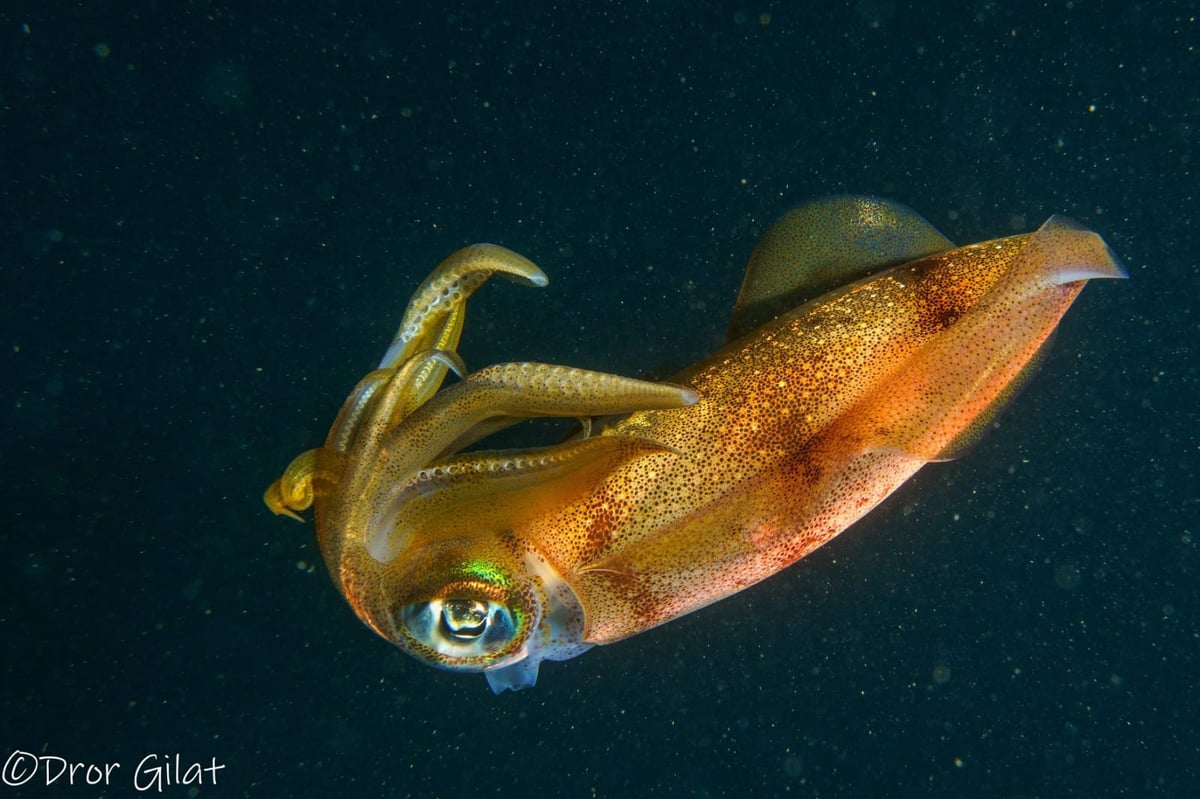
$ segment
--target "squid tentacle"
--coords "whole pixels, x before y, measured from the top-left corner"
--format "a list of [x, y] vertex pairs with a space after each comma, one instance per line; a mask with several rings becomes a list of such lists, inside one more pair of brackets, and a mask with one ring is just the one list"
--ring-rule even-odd
[[317, 496], [325, 496], [331, 494], [338, 483], [344, 467], [344, 454], [325, 448], [320, 448], [307, 451], [296, 457], [287, 468], [282, 476], [270, 485], [264, 494], [264, 501], [276, 515], [284, 515], [299, 521], [304, 521], [298, 512], [309, 509]]
[[365, 545], [370, 555], [380, 562], [389, 562], [419, 537], [437, 536], [437, 522], [448, 514], [468, 514], [475, 527], [486, 527], [490, 523], [509, 525], [553, 505], [563, 505], [595, 482], [597, 476], [632, 458], [673, 449], [660, 444], [630, 436], [607, 436], [580, 440], [542, 448], [468, 453], [458, 458], [438, 462], [417, 471], [408, 480], [396, 486], [380, 515], [367, 522]]
[[374, 464], [374, 470], [389, 473], [391, 478], [404, 479], [430, 462], [450, 445], [468, 435], [473, 428], [497, 417], [515, 417], [522, 419], [541, 417], [573, 417], [628, 413], [640, 410], [676, 408], [695, 404], [699, 397], [687, 387], [645, 381], [570, 367], [526, 362], [495, 365], [470, 374], [461, 382], [438, 394], [390, 432], [385, 447], [389, 462]]
[[470, 295], [493, 275], [502, 274], [526, 285], [542, 287], [548, 284], [548, 277], [533, 262], [510, 250], [493, 244], [477, 244], [458, 250], [440, 263], [420, 286], [410, 302], [397, 332], [380, 363], [380, 368], [389, 368], [401, 363], [422, 349], [455, 349], [462, 327], [463, 317], [459, 310]]

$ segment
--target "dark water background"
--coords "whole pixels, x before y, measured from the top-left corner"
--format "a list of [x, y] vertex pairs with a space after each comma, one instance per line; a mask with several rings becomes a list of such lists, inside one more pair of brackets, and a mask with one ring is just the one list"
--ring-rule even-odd
[[[1191, 3], [778, 3], [408, 4], [138, 2], [12, 3], [0, 7], [0, 508], [1, 757], [17, 749], [122, 765], [111, 786], [0, 787], [0, 795], [131, 796], [133, 765], [148, 752], [226, 764], [215, 788], [166, 787], [164, 796], [799, 796], [1192, 797], [1200, 784], [1200, 522], [1196, 189], [1200, 24]], [[463, 353], [471, 365], [532, 358], [636, 375], [688, 363], [720, 342], [744, 261], [762, 228], [799, 200], [849, 190], [905, 201], [957, 242], [1023, 232], [1062, 212], [1101, 232], [1125, 261], [1133, 280], [1090, 285], [1064, 321], [1051, 357], [992, 434], [964, 461], [931, 467], [848, 535], [764, 585], [646, 635], [544, 669], [536, 690], [493, 698], [482, 678], [438, 673], [398, 654], [356, 622], [319, 566], [311, 529], [268, 516], [259, 495], [295, 454], [320, 442], [345, 393], [379, 358], [413, 287], [445, 254], [470, 241], [496, 241], [534, 258], [553, 278], [545, 291], [490, 284], [472, 304]]]

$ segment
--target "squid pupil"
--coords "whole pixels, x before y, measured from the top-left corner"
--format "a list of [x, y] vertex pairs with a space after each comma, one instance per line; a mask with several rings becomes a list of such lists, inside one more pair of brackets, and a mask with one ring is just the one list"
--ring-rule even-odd
[[486, 603], [474, 600], [447, 600], [443, 605], [441, 616], [441, 624], [445, 632], [454, 638], [465, 639], [476, 638], [486, 630], [488, 622], [488, 609]]

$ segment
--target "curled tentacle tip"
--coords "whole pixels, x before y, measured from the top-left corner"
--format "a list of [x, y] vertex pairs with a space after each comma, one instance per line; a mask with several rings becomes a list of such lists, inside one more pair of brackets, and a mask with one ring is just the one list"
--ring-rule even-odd
[[305, 522], [304, 518], [292, 510], [287, 504], [283, 496], [281, 488], [281, 483], [278, 479], [268, 487], [263, 496], [263, 501], [272, 512], [278, 516], [286, 516], [300, 522]]
[[520, 284], [527, 285], [532, 287], [541, 288], [549, 284], [549, 277], [539, 268], [531, 262], [521, 256], [517, 256], [524, 262], [524, 269], [519, 272], [500, 273], [505, 277]]
[[454, 255], [463, 254], [470, 260], [480, 259], [485, 262], [477, 267], [493, 273], [500, 273], [511, 280], [536, 287], [545, 287], [550, 279], [536, 264], [524, 256], [500, 245], [485, 243], [480, 243], [464, 248]]

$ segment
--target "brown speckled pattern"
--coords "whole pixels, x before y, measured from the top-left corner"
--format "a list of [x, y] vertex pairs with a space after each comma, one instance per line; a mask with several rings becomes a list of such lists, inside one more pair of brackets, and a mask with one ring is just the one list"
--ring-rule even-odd
[[[331, 572], [363, 621], [404, 647], [392, 617], [397, 606], [429, 599], [461, 577], [463, 564], [481, 562], [498, 575], [513, 603], [534, 602], [543, 580], [527, 571], [533, 554], [574, 591], [584, 612], [585, 641], [604, 644], [631, 635], [729, 595], [784, 568], [846, 529], [1006, 398], [1010, 385], [1043, 344], [1088, 278], [1122, 275], [1099, 236], [1053, 220], [1037, 232], [926, 256], [839, 289], [754, 330], [674, 379], [694, 389], [700, 402], [682, 409], [677, 389], [633, 407], [647, 408], [593, 431], [593, 435], [633, 437], [639, 444], [547, 469], [544, 484], [533, 470], [517, 481], [485, 483], [430, 505], [390, 545], [387, 557], [372, 557], [369, 546], [389, 531], [373, 530], [397, 488], [458, 435], [488, 414], [564, 415], [607, 412], [597, 398], [614, 396], [600, 375], [591, 390], [561, 367], [514, 365], [497, 367], [437, 396], [379, 441], [370, 458], [347, 464], [348, 478], [316, 502], [318, 534]], [[548, 380], [562, 391], [533, 398], [512, 389], [512, 380]], [[640, 392], [631, 380], [621, 391]]]
[[1054, 284], [1055, 269], [1075, 261], [1103, 270], [1110, 256], [1096, 235], [1072, 230], [1038, 234], [1047, 238], [1031, 248], [1029, 234], [941, 253], [889, 271], [806, 306], [732, 344], [677, 379], [697, 389], [702, 401], [694, 408], [636, 413], [603, 433], [644, 436], [676, 450], [632, 460], [612, 472], [590, 495], [535, 522], [525, 534], [577, 590], [588, 615], [588, 641], [612, 642], [709, 603], [769, 576], [825, 543], [883, 500], [996, 400], [1053, 329], [1084, 283]]

